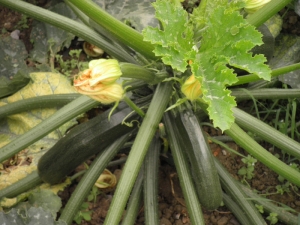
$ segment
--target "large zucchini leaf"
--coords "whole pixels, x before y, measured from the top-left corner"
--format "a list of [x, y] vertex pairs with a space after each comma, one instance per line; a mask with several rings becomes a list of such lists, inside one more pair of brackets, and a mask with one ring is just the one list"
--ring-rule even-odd
[[[65, 47], [69, 47], [71, 43], [75, 36], [72, 34], [59, 28], [53, 26], [45, 23], [36, 21], [34, 22], [30, 38], [33, 42], [33, 48], [30, 53], [30, 57], [35, 61], [45, 64], [48, 63], [49, 51], [51, 52], [52, 57]], [[68, 6], [62, 2], [52, 6], [49, 10], [59, 14], [65, 16], [74, 20], [77, 18], [76, 16]]]
[[36, 208], [32, 207], [27, 210], [25, 218], [24, 215], [19, 213], [19, 210], [15, 209], [13, 209], [8, 213], [6, 214], [2, 212], [0, 212], [0, 220], [2, 224], [17, 225], [34, 225], [38, 224], [57, 225], [66, 225], [66, 223], [62, 221], [55, 221], [51, 215], [51, 212], [47, 211], [40, 207]]
[[27, 66], [24, 60], [27, 58], [28, 54], [22, 41], [8, 36], [0, 39], [0, 50], [1, 48], [0, 55], [0, 98], [7, 96], [14, 93], [24, 86], [28, 83], [30, 79], [27, 72], [28, 72]]
[[[274, 57], [270, 62], [269, 64], [272, 69], [274, 69], [290, 65], [295, 63], [299, 63], [300, 61], [300, 37], [295, 36], [291, 35], [280, 35], [276, 40]], [[284, 83], [289, 85], [293, 88], [300, 88], [300, 70], [297, 70], [290, 72], [280, 76], [279, 77], [278, 79]]]

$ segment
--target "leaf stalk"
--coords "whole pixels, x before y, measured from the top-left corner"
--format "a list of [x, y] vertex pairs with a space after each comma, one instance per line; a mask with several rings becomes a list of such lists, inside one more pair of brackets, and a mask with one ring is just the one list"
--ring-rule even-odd
[[156, 90], [147, 112], [132, 147], [117, 187], [111, 204], [107, 215], [104, 224], [107, 225], [115, 224], [119, 224], [124, 209], [135, 181], [152, 139], [155, 133], [158, 128], [158, 125], [163, 115], [167, 105], [169, 101], [172, 90], [172, 86], [171, 82], [164, 82], [159, 84]]

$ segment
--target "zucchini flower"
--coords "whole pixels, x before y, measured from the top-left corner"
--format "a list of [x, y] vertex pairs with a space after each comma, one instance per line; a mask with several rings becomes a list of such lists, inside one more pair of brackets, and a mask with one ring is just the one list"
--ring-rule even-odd
[[104, 53], [104, 51], [100, 48], [94, 45], [87, 42], [84, 42], [83, 45], [83, 49], [85, 53], [89, 56], [94, 57], [99, 57], [103, 55]]
[[193, 74], [185, 81], [186, 82], [182, 85], [181, 90], [186, 97], [190, 100], [193, 101], [200, 97], [202, 93], [200, 81], [196, 79], [194, 75]]
[[105, 169], [98, 179], [95, 184], [95, 186], [102, 189], [111, 188], [115, 187], [115, 186], [117, 182], [116, 176], [109, 171], [110, 170]]
[[272, 0], [245, 0], [246, 5], [245, 7], [245, 11], [250, 14], [255, 12], [261, 8], [266, 4]]
[[91, 86], [97, 85], [98, 83], [105, 84], [109, 84], [113, 83], [118, 79], [119, 79], [122, 74], [120, 67], [117, 60], [113, 59], [100, 59], [96, 60], [91, 60], [89, 63], [89, 69], [87, 69], [80, 73], [76, 79], [74, 81], [74, 85], [88, 84]]
[[120, 101], [122, 99], [124, 91], [121, 85], [116, 83], [108, 85], [107, 86], [95, 95], [88, 95], [92, 98], [104, 104], [109, 104], [111, 103]]
[[121, 100], [123, 95], [123, 89], [121, 85], [116, 83], [117, 79], [122, 75], [118, 61], [113, 59], [101, 59], [95, 60], [90, 61], [89, 65], [89, 69], [87, 69], [77, 75], [74, 79], [74, 86], [77, 91], [82, 94], [87, 95], [92, 98], [104, 104], [109, 104]]

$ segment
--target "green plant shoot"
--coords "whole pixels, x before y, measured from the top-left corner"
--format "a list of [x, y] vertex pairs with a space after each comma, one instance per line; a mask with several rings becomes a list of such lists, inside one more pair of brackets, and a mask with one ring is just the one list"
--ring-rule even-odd
[[164, 63], [181, 72], [186, 71], [189, 64], [191, 71], [200, 82], [203, 94], [202, 98], [208, 105], [207, 109], [210, 117], [213, 121], [215, 127], [219, 127], [222, 131], [229, 129], [234, 120], [232, 109], [236, 104], [234, 97], [230, 95], [231, 91], [226, 88], [228, 86], [237, 82], [238, 80], [233, 68], [238, 68], [246, 71], [266, 80], [270, 80], [270, 76], [271, 71], [265, 63], [267, 59], [262, 55], [255, 55], [254, 57], [250, 51], [254, 46], [263, 44], [260, 33], [243, 18], [239, 11], [244, 6], [244, 2], [236, 0], [228, 2], [227, 0], [203, 1], [190, 17], [178, 1], [170, 1], [157, 0], [153, 5], [156, 10], [156, 17], [161, 23], [163, 29], [148, 27], [143, 30], [144, 40], [150, 42], [155, 45], [154, 53], [162, 58]]

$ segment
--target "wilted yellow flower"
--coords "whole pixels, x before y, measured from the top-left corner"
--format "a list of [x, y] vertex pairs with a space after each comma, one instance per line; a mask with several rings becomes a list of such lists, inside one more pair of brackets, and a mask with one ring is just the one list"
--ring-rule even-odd
[[110, 170], [105, 169], [98, 179], [95, 184], [96, 187], [103, 189], [107, 188], [111, 188], [115, 187], [115, 186], [117, 182], [116, 176], [109, 171]]
[[99, 57], [103, 55], [104, 53], [103, 49], [100, 48], [94, 45], [87, 42], [84, 42], [83, 45], [83, 49], [85, 53], [89, 56], [94, 57]]
[[245, 0], [246, 5], [245, 7], [245, 11], [250, 14], [255, 12], [259, 9], [261, 8], [266, 4], [272, 0]]
[[195, 100], [200, 97], [202, 93], [200, 81], [196, 79], [194, 75], [192, 75], [185, 81], [186, 82], [182, 85], [181, 90], [187, 98], [188, 99], [192, 101]]
[[123, 95], [123, 89], [121, 85], [116, 83], [116, 81], [122, 74], [117, 60], [111, 59], [105, 60], [107, 59], [101, 59], [95, 60], [90, 61], [89, 65], [89, 69], [85, 70], [79, 74], [74, 79], [74, 86], [77, 91], [82, 94], [87, 95], [96, 100], [104, 104], [109, 104], [121, 100]]

